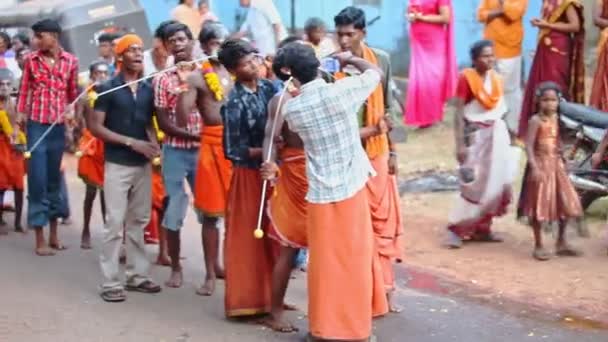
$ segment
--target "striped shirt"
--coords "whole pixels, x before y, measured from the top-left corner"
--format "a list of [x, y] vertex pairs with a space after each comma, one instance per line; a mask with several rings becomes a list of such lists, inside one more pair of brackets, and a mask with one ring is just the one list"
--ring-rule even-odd
[[357, 113], [365, 101], [377, 87], [381, 78], [378, 72], [369, 70], [360, 75], [339, 80], [335, 83], [329, 84], [322, 79], [318, 79], [302, 86], [300, 95], [286, 103], [283, 114], [291, 130], [298, 134], [303, 140], [307, 161], [306, 165], [309, 188], [306, 198], [310, 203], [330, 203], [344, 200], [353, 196], [364, 187], [370, 176], [375, 176], [375, 172], [361, 143]]
[[[179, 78], [176, 70], [164, 73], [153, 80], [154, 87], [155, 107], [167, 111], [171, 122], [176, 126], [176, 111], [178, 96], [176, 90], [179, 86]], [[186, 149], [197, 148], [200, 146], [200, 142], [167, 135], [165, 138], [164, 143], [176, 148]], [[197, 110], [193, 110], [189, 115], [186, 130], [190, 133], [199, 135], [202, 128], [202, 120]]]
[[61, 50], [59, 57], [54, 66], [49, 66], [44, 60], [42, 53], [38, 51], [30, 53], [25, 59], [18, 100], [18, 112], [27, 114], [29, 120], [48, 125], [56, 120], [60, 123], [63, 122], [63, 115], [68, 104], [74, 101], [78, 95], [78, 59], [71, 54]]

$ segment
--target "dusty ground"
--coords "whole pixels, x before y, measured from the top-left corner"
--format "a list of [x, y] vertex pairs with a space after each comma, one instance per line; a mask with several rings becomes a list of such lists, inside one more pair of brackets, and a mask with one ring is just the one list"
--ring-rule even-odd
[[[511, 300], [551, 310], [554, 314], [571, 315], [608, 322], [608, 252], [603, 242], [605, 213], [607, 206], [600, 202], [593, 205], [587, 219], [592, 235], [591, 239], [581, 239], [571, 234], [573, 244], [586, 252], [584, 257], [572, 259], [555, 259], [541, 264], [531, 258], [533, 242], [530, 228], [516, 221], [513, 206], [509, 215], [495, 222], [494, 229], [507, 239], [503, 244], [468, 245], [457, 251], [445, 249], [440, 245], [444, 237], [447, 217], [456, 193], [404, 194], [402, 201], [405, 218], [405, 243], [406, 265], [427, 271], [462, 285], [490, 301]], [[411, 131], [408, 143], [400, 146], [400, 174], [404, 179], [414, 177], [417, 173], [431, 169], [450, 170], [455, 168], [452, 129], [446, 123], [421, 131]], [[547, 246], [551, 246], [553, 238], [546, 235]], [[515, 188], [518, 194], [520, 187], [518, 183]]]

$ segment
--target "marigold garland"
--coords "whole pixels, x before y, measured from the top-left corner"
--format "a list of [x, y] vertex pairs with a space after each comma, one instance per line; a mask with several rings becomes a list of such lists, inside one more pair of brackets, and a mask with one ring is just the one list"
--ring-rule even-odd
[[205, 80], [207, 85], [215, 97], [216, 101], [222, 101], [224, 98], [224, 91], [220, 79], [218, 75], [214, 70], [212, 65], [208, 60], [202, 64], [201, 69]]

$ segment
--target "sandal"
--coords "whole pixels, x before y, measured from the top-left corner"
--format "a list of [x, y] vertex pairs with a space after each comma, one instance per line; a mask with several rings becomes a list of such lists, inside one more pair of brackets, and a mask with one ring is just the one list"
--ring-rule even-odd
[[150, 294], [157, 293], [161, 292], [162, 288], [161, 287], [150, 280], [146, 280], [136, 286], [134, 285], [126, 285], [125, 289], [128, 291], [145, 293]]
[[126, 300], [126, 295], [123, 289], [111, 289], [107, 290], [100, 293], [100, 296], [104, 301], [114, 303], [118, 302], [122, 302]]
[[539, 261], [546, 261], [550, 259], [551, 258], [549, 253], [543, 248], [535, 248], [533, 253], [532, 255], [534, 258], [535, 259]]

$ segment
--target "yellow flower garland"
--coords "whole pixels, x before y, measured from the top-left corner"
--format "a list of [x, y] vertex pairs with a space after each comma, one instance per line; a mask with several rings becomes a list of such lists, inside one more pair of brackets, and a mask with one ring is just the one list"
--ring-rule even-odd
[[203, 73], [203, 76], [205, 80], [207, 85], [215, 97], [216, 101], [222, 101], [224, 98], [224, 91], [218, 74], [214, 70], [212, 65], [208, 60], [202, 64], [201, 68]]

